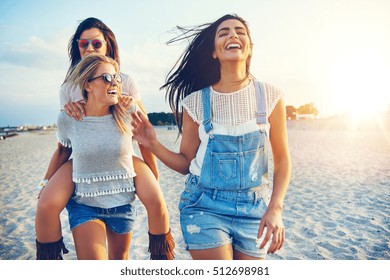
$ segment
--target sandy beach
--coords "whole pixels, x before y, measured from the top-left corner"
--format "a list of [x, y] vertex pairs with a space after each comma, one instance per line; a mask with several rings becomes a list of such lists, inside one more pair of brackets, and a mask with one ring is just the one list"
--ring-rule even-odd
[[[390, 125], [361, 123], [358, 127], [338, 121], [313, 120], [311, 121], [288, 121], [289, 143], [293, 169], [291, 181], [284, 207], [284, 222], [286, 230], [286, 244], [277, 254], [267, 256], [271, 260], [390, 260]], [[35, 260], [35, 233], [34, 224], [37, 193], [36, 185], [43, 176], [56, 145], [55, 131], [42, 131], [31, 133], [23, 133], [0, 142], [0, 260]], [[178, 203], [180, 194], [184, 185], [185, 177], [169, 169], [159, 162], [159, 168], [161, 175], [161, 187], [168, 205], [172, 230], [176, 243], [176, 260], [191, 260], [189, 253], [185, 251], [179, 223]], [[137, 260], [147, 260], [149, 256], [147, 249], [148, 241], [146, 212], [142, 204], [136, 199], [137, 219], [129, 258]], [[65, 260], [75, 260], [76, 256], [71, 233], [68, 226], [67, 213], [65, 209], [61, 215], [64, 240], [70, 252], [65, 256]], [[157, 131], [160, 141], [173, 149], [178, 149], [177, 130], [169, 130], [160, 127]]]

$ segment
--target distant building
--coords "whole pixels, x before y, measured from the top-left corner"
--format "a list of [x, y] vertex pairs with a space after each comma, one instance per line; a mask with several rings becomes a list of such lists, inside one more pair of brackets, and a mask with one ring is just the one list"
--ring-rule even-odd
[[286, 116], [287, 120], [295, 120], [296, 118], [297, 113], [298, 115], [298, 110], [293, 106], [290, 105], [286, 106]]

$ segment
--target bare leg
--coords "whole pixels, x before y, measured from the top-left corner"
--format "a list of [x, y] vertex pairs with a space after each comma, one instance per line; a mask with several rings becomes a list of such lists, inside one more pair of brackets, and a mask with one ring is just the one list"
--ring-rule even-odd
[[263, 258], [258, 258], [254, 257], [244, 254], [241, 252], [235, 250], [233, 256], [234, 260], [263, 260]]
[[148, 220], [149, 232], [153, 234], [164, 234], [168, 232], [170, 227], [168, 210], [165, 201], [163, 194], [160, 188], [159, 184], [149, 167], [140, 159], [136, 157], [133, 157], [135, 171], [138, 175], [135, 177], [136, 193], [140, 200], [146, 208], [148, 216]]
[[163, 194], [161, 190], [158, 182], [148, 165], [138, 158], [133, 156], [134, 167], [137, 174], [135, 178], [136, 192], [138, 197], [145, 207], [148, 215], [149, 237], [149, 251], [151, 254], [151, 259], [166, 260], [174, 260], [174, 252], [175, 244], [170, 229], [169, 216], [168, 211]]
[[60, 216], [60, 214], [66, 205], [72, 194], [74, 189], [74, 186], [72, 180], [72, 160], [69, 160], [61, 166], [51, 178], [44, 189], [42, 191], [38, 200], [36, 212], [35, 226], [37, 241], [44, 243], [55, 242], [62, 238]]
[[231, 244], [227, 244], [216, 248], [199, 250], [190, 250], [191, 257], [195, 260], [232, 260], [233, 258], [233, 251], [232, 246]]
[[106, 225], [100, 220], [92, 220], [94, 221], [87, 222], [76, 227], [72, 231], [78, 260], [107, 260], [106, 235]]
[[118, 234], [114, 232], [108, 227], [107, 228], [106, 233], [107, 231], [108, 247], [108, 255], [110, 260], [128, 260], [129, 258], [129, 254], [131, 241], [133, 234], [133, 232], [132, 232], [125, 234]]
[[232, 245], [231, 244], [227, 244], [216, 248], [200, 250], [191, 250], [190, 253], [193, 259], [196, 260], [251, 260], [260, 260], [260, 258], [257, 258], [250, 256], [238, 251], [232, 249]]

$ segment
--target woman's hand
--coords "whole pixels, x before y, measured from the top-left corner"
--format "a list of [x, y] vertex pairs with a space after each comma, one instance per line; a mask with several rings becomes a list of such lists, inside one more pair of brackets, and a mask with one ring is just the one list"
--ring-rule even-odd
[[132, 123], [131, 122], [133, 128], [132, 130], [133, 134], [133, 138], [137, 140], [139, 145], [141, 145], [148, 149], [150, 149], [157, 140], [155, 131], [153, 126], [143, 112], [139, 111], [136, 112], [131, 114], [132, 118], [133, 118]]
[[274, 253], [278, 250], [282, 248], [285, 238], [285, 231], [284, 226], [282, 220], [282, 210], [275, 209], [271, 208], [268, 208], [263, 217], [260, 224], [258, 234], [259, 239], [265, 232], [265, 236], [260, 246], [261, 249], [266, 245], [272, 236], [272, 241], [268, 249], [267, 253]]
[[119, 98], [119, 102], [122, 107], [124, 107], [127, 112], [131, 107], [132, 106], [136, 104], [136, 102], [133, 97], [126, 95], [121, 95]]
[[76, 102], [68, 102], [68, 103], [64, 105], [64, 109], [67, 115], [77, 120], [82, 120], [82, 117], [85, 116], [85, 107], [84, 109], [85, 101], [83, 100]]

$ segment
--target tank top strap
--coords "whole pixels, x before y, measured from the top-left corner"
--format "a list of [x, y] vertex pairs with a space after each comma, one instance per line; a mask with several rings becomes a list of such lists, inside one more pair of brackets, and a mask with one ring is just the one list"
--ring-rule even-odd
[[203, 114], [203, 123], [206, 133], [208, 133], [212, 130], [211, 115], [211, 111], [210, 92], [210, 87], [206, 87], [202, 89], [202, 94]]

